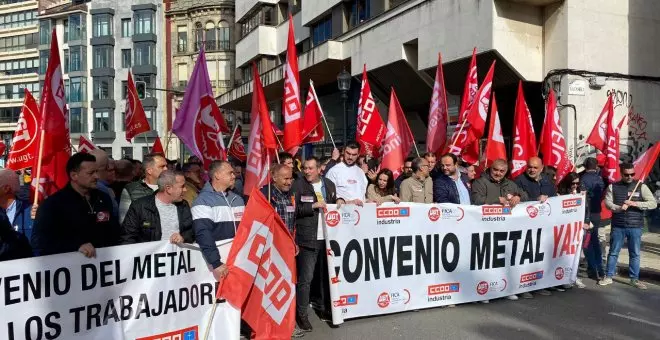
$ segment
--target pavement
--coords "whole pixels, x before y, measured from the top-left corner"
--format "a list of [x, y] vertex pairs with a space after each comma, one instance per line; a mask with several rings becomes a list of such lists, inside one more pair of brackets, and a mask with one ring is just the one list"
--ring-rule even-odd
[[315, 329], [302, 339], [362, 340], [371, 339], [385, 340], [394, 339], [578, 339], [660, 339], [660, 286], [651, 283], [648, 290], [640, 290], [627, 284], [627, 278], [617, 277], [613, 285], [603, 287], [597, 285], [592, 279], [583, 278], [586, 289], [571, 288], [565, 292], [553, 292], [553, 296], [538, 296], [529, 300], [521, 299], [517, 301], [495, 300], [488, 304], [465, 304], [450, 308], [436, 308], [348, 320], [337, 328], [332, 328], [310, 312], [310, 319]]

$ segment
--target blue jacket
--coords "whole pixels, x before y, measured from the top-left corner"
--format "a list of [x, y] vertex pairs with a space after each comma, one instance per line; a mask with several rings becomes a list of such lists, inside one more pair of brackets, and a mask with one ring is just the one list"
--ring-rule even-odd
[[538, 182], [528, 177], [527, 173], [524, 173], [513, 180], [522, 190], [526, 192], [530, 201], [537, 201], [539, 196], [544, 195], [550, 197], [558, 196], [554, 185], [545, 175], [541, 175], [541, 177]]
[[200, 192], [198, 197], [193, 202], [192, 210], [193, 222], [193, 228], [195, 235], [195, 240], [199, 245], [203, 255], [208, 264], [215, 268], [219, 267], [222, 263], [215, 241], [230, 239], [235, 236], [235, 231], [242, 217], [245, 206], [243, 198], [235, 194], [233, 191], [229, 190], [225, 193], [218, 192], [214, 190], [210, 183], [206, 183], [204, 187]]
[[[460, 204], [460, 199], [458, 189], [453, 179], [446, 175], [442, 173], [436, 175], [433, 179], [433, 202], [438, 203], [447, 203]], [[460, 177], [468, 192], [469, 197], [470, 189], [469, 180], [465, 174], [461, 174]]]
[[32, 251], [28, 241], [25, 236], [15, 231], [10, 224], [5, 214], [0, 214], [0, 262], [24, 258], [32, 256]]
[[604, 197], [605, 191], [605, 184], [600, 174], [596, 171], [585, 171], [581, 177], [582, 186], [586, 189], [587, 195], [587, 199], [589, 202], [589, 212], [594, 213], [601, 213], [601, 202]]
[[[15, 201], [16, 206], [14, 220], [11, 224], [14, 230], [24, 235], [29, 240], [31, 240], [32, 231], [32, 227], [33, 221], [31, 217], [31, 212], [32, 204], [27, 200], [22, 200], [17, 198]], [[6, 212], [3, 208], [2, 213], [6, 215]]]

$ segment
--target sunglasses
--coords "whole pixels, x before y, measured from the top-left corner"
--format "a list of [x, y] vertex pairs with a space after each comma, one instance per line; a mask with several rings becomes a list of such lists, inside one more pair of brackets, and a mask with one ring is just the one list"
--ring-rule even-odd
[[572, 182], [571, 185], [580, 185], [580, 182]]
[[623, 173], [622, 176], [627, 177], [633, 177], [637, 174], [633, 173], [627, 174]]

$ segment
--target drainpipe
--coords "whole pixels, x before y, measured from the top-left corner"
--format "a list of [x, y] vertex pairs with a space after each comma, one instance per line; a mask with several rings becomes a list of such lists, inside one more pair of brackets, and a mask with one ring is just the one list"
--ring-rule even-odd
[[[559, 94], [557, 102], [558, 109], [568, 108], [572, 108], [574, 115], [574, 127], [573, 138], [574, 142], [573, 149], [573, 163], [577, 169], [576, 161], [577, 161], [578, 140], [577, 129], [577, 113], [576, 106], [572, 104], [562, 104], [561, 100], [563, 96]], [[561, 90], [561, 85], [566, 74], [562, 74], [560, 77], [560, 88]]]

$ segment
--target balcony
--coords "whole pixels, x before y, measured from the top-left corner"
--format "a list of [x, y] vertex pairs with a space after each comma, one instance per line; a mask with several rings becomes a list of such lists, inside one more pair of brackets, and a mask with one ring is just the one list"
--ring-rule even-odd
[[202, 46], [203, 46], [206, 52], [221, 51], [226, 51], [230, 50], [230, 41], [226, 40], [222, 41], [212, 41], [196, 42], [195, 45], [195, 52], [198, 52]]
[[181, 44], [177, 44], [177, 48], [176, 52], [179, 53], [187, 53], [188, 51], [187, 47], [187, 43], [179, 43]]
[[188, 82], [187, 80], [181, 80], [177, 83], [175, 84], [176, 88], [177, 89], [182, 91], [186, 89]]

